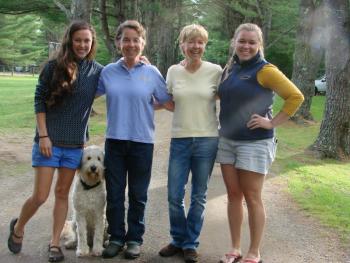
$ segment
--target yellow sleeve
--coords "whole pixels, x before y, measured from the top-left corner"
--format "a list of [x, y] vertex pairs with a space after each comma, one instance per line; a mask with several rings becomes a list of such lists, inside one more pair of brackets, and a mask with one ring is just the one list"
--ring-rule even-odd
[[275, 92], [284, 99], [284, 103], [281, 111], [291, 116], [295, 113], [304, 100], [304, 96], [296, 86], [275, 66], [271, 64], [267, 64], [258, 72], [257, 77], [258, 82], [265, 88], [269, 88]]

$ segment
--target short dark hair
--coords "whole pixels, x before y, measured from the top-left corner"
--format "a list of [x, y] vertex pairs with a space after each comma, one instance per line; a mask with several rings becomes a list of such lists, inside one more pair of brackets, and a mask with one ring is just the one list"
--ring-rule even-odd
[[119, 25], [116, 31], [116, 35], [115, 38], [117, 41], [120, 40], [120, 39], [125, 28], [127, 28], [134, 29], [142, 39], [146, 42], [146, 31], [144, 28], [138, 21], [134, 20], [127, 20], [125, 21]]

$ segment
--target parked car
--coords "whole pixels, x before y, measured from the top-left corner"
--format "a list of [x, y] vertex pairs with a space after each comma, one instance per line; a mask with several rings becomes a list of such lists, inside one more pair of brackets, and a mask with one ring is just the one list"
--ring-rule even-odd
[[315, 88], [315, 95], [322, 94], [326, 93], [327, 85], [326, 81], [326, 77], [325, 75], [320, 78], [315, 80], [314, 82]]

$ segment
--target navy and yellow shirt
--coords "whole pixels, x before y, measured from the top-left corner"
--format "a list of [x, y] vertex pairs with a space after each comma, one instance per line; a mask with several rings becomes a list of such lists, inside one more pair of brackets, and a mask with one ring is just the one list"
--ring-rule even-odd
[[220, 113], [219, 117], [220, 123], [219, 135], [234, 140], [255, 140], [271, 138], [274, 136], [274, 130], [269, 130], [261, 128], [251, 130], [247, 128], [247, 124], [250, 119], [251, 115], [255, 114], [272, 119], [272, 105], [275, 92], [285, 100], [282, 111], [291, 116], [296, 112], [303, 100], [303, 95], [299, 90], [278, 68], [261, 58], [259, 53], [249, 61], [242, 62], [235, 56], [235, 60], [232, 69], [229, 73], [228, 77], [220, 84], [218, 92], [220, 99]]

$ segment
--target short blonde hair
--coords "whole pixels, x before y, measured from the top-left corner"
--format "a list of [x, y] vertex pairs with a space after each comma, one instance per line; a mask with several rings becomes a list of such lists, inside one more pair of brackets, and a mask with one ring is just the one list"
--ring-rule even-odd
[[238, 27], [235, 31], [231, 44], [234, 52], [235, 48], [234, 45], [240, 32], [242, 31], [255, 32], [257, 35], [260, 46], [259, 47], [259, 51], [262, 58], [264, 58], [264, 47], [263, 34], [261, 29], [258, 25], [251, 23], [245, 23], [238, 26]]
[[206, 29], [202, 26], [197, 24], [192, 24], [184, 27], [183, 28], [180, 33], [179, 38], [179, 43], [181, 44], [185, 42], [190, 39], [197, 37], [201, 37], [205, 43], [205, 45], [208, 41], [208, 33]]

